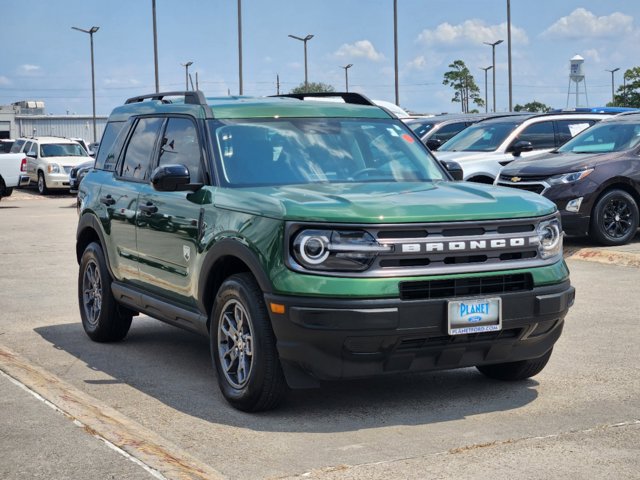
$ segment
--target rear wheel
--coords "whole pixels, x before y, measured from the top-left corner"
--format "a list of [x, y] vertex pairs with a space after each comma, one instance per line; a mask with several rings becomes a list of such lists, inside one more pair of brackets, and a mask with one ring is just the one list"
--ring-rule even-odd
[[250, 412], [269, 410], [275, 408], [285, 396], [287, 388], [277, 352], [275, 337], [271, 327], [262, 292], [253, 277], [247, 273], [231, 275], [221, 286], [215, 301], [210, 326], [210, 344], [212, 359], [217, 371], [219, 387], [226, 400], [237, 409]]
[[595, 240], [604, 245], [622, 245], [628, 243], [635, 235], [637, 231], [639, 223], [639, 213], [638, 206], [633, 197], [625, 191], [616, 189], [605, 193], [597, 202], [593, 210], [590, 231], [591, 235]]
[[132, 320], [132, 312], [121, 306], [116, 302], [111, 290], [111, 279], [102, 249], [99, 244], [94, 242], [87, 246], [82, 256], [78, 280], [78, 297], [81, 317], [84, 330], [91, 339], [98, 342], [110, 342], [122, 340], [128, 333]]
[[482, 373], [488, 377], [500, 380], [509, 381], [514, 381], [523, 380], [534, 376], [541, 372], [549, 361], [552, 353], [552, 349], [542, 356], [538, 358], [513, 362], [489, 365], [477, 366], [476, 368]]
[[38, 192], [42, 195], [47, 195], [49, 192], [43, 172], [39, 171], [41, 172], [38, 172], [38, 179], [37, 184]]

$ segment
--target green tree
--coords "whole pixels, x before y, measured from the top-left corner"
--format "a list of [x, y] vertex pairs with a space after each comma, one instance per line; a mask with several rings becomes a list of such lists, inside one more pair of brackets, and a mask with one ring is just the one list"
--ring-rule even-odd
[[523, 111], [524, 112], [540, 112], [545, 113], [549, 112], [552, 108], [541, 102], [535, 100], [524, 105], [516, 104], [513, 111], [519, 112]]
[[480, 95], [480, 90], [468, 68], [462, 60], [457, 60], [448, 66], [452, 69], [444, 74], [443, 85], [450, 86], [453, 88], [455, 93], [452, 102], [461, 102], [462, 112], [465, 113], [470, 112], [469, 103], [471, 101], [480, 108], [485, 105], [484, 101]]
[[607, 104], [607, 106], [616, 106], [640, 108], [640, 67], [634, 67], [625, 71], [623, 78], [623, 84], [618, 87], [617, 92], [614, 96], [614, 101]]
[[308, 82], [308, 85], [306, 87], [304, 82], [298, 86], [292, 89], [290, 93], [296, 94], [303, 93], [313, 93], [330, 92], [334, 92], [335, 88], [331, 85], [320, 82]]

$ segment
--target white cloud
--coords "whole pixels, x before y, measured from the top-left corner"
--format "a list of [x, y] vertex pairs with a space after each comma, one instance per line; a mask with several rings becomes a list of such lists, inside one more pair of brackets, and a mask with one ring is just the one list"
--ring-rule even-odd
[[24, 64], [19, 67], [19, 71], [21, 74], [28, 75], [37, 75], [41, 72], [41, 67], [36, 65], [28, 64]]
[[601, 62], [601, 57], [599, 51], [596, 49], [589, 49], [585, 51], [584, 50], [583, 56], [584, 54], [585, 59], [593, 60], [596, 64]]
[[[452, 25], [446, 22], [439, 25], [433, 30], [424, 29], [418, 36], [417, 41], [426, 45], [440, 44], [449, 45], [472, 44], [481, 44], [484, 42], [494, 42], [499, 39], [507, 40], [507, 22], [497, 25], [488, 25], [483, 21], [479, 19], [471, 19], [457, 25]], [[529, 42], [526, 32], [522, 29], [511, 25], [512, 42], [525, 45]]]
[[421, 55], [412, 60], [412, 61], [408, 62], [407, 67], [411, 70], [424, 70], [426, 67], [426, 61], [425, 56]]
[[133, 87], [138, 86], [142, 83], [139, 80], [131, 78], [127, 79], [121, 78], [105, 78], [103, 81], [104, 86], [117, 87]]
[[0, 86], [6, 86], [11, 84], [11, 81], [5, 76], [0, 76]]
[[616, 38], [633, 32], [633, 17], [619, 12], [615, 12], [610, 15], [598, 17], [591, 12], [583, 8], [578, 8], [569, 15], [561, 18], [555, 23], [542, 33], [542, 36], [553, 38], [573, 38], [573, 39], [586, 37], [591, 38]]
[[356, 58], [363, 58], [374, 61], [380, 61], [384, 59], [384, 55], [376, 51], [376, 50], [372, 43], [368, 40], [361, 40], [351, 44], [342, 44], [334, 54], [334, 56], [347, 59]]

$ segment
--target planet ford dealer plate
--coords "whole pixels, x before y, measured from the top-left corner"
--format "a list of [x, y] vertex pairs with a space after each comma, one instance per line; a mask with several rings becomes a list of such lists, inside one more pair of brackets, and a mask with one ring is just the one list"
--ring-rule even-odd
[[448, 302], [448, 331], [449, 335], [457, 335], [496, 331], [500, 330], [502, 326], [501, 298], [476, 298], [472, 299], [466, 299]]

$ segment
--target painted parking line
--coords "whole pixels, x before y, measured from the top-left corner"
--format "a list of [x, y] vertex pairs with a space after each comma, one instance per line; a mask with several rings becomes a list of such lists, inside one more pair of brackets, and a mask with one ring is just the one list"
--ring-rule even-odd
[[80, 425], [89, 433], [101, 439], [120, 453], [145, 467], [149, 472], [158, 478], [186, 480], [221, 480], [225, 478], [220, 472], [198, 460], [157, 434], [96, 399], [68, 384], [54, 375], [28, 361], [0, 344], [0, 370], [39, 399]]

